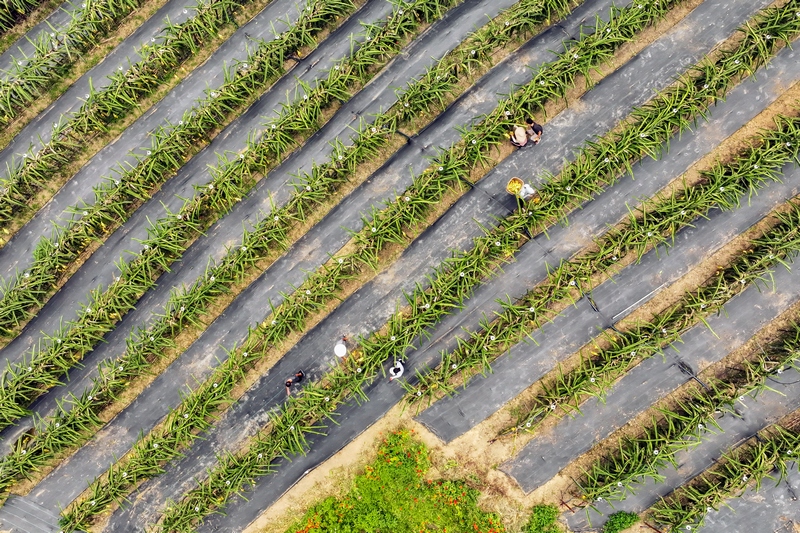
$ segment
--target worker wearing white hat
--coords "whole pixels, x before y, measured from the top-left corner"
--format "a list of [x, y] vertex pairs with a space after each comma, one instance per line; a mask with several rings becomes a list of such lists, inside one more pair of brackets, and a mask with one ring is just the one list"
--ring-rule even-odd
[[342, 338], [338, 340], [334, 347], [334, 352], [336, 356], [343, 360], [347, 354], [346, 337], [342, 337]]

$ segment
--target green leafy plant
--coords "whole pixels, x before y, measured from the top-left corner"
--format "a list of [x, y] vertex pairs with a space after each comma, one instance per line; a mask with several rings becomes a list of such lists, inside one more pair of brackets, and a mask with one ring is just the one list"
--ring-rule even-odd
[[620, 511], [610, 515], [603, 527], [602, 533], [617, 533], [634, 525], [639, 521], [639, 517], [636, 513]]
[[558, 524], [558, 519], [559, 513], [557, 507], [550, 505], [537, 505], [532, 508], [531, 515], [523, 530], [524, 533], [561, 533], [562, 529]]

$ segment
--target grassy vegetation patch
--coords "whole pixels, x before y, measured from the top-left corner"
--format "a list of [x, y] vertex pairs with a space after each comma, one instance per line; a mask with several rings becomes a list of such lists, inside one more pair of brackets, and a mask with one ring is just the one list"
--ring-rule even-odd
[[530, 519], [523, 530], [523, 533], [562, 533], [563, 529], [559, 526], [557, 522], [559, 514], [558, 508], [552, 505], [537, 505], [533, 507]]
[[409, 429], [390, 433], [381, 443], [376, 460], [365, 467], [365, 472], [354, 480], [350, 491], [340, 497], [329, 497], [312, 507], [287, 533], [307, 533], [321, 531], [328, 533], [372, 532], [413, 533], [436, 532], [471, 532], [500, 533], [506, 531], [496, 514], [482, 511], [477, 504], [480, 492], [469, 487], [462, 481], [425, 479], [430, 466], [429, 451], [425, 445], [415, 439]]

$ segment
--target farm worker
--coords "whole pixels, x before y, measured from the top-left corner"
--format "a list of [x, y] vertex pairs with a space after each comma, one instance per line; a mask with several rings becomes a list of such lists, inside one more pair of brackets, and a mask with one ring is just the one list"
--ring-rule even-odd
[[334, 354], [342, 360], [346, 357], [347, 353], [347, 348], [346, 343], [347, 339], [344, 335], [340, 340], [338, 340], [334, 347]]
[[528, 141], [528, 137], [525, 128], [519, 126], [515, 126], [514, 130], [510, 135], [510, 140], [513, 145], [519, 147], [524, 147]]
[[526, 132], [527, 135], [534, 144], [538, 144], [540, 142], [543, 132], [542, 126], [529, 117], [526, 120], [527, 127]]
[[403, 374], [404, 370], [404, 366], [401, 360], [396, 360], [393, 365], [389, 370], [390, 378], [389, 376], [389, 381], [400, 378]]
[[285, 383], [286, 390], [287, 396], [291, 396], [291, 386], [294, 384], [298, 384], [302, 381], [305, 376], [304, 371], [300, 370], [295, 373], [294, 377], [287, 379]]

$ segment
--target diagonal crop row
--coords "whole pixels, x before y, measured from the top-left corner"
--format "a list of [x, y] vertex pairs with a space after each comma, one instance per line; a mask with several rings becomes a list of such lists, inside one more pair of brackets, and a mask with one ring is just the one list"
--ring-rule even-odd
[[[796, 157], [798, 129], [797, 120], [786, 120], [781, 127], [785, 127], [771, 142], [772, 150], [764, 152], [764, 169], [755, 168], [745, 184], [730, 181], [720, 169], [707, 177], [710, 185], [699, 188], [677, 201], [688, 207], [672, 210], [669, 199], [663, 208], [667, 217], [658, 225], [650, 212], [641, 222], [632, 217], [630, 224], [632, 228], [653, 222], [653, 226], [641, 231], [610, 232], [599, 246], [599, 251], [573, 262], [565, 262], [548, 275], [548, 279], [515, 303], [504, 304], [502, 315], [473, 334], [452, 353], [444, 353], [440, 366], [418, 375], [419, 383], [415, 386], [404, 384], [408, 391], [407, 402], [414, 403], [426, 399], [430, 402], [441, 393], [453, 393], [451, 381], [456, 375], [488, 370], [490, 362], [509, 346], [519, 341], [534, 327], [540, 327], [554, 301], [572, 299], [575, 290], [590, 286], [593, 273], [608, 271], [623, 255], [623, 251], [637, 250], [639, 257], [652, 245], [665, 242], [680, 228], [709, 207], [709, 198], [720, 206], [729, 208], [738, 205], [738, 195], [779, 173], [780, 166], [772, 165], [770, 157], [774, 152], [783, 163]], [[723, 97], [736, 77], [751, 73], [770, 58], [763, 50], [762, 43], [774, 43], [777, 37], [764, 40], [763, 28], [774, 28], [776, 20], [792, 24], [783, 35], [789, 41], [800, 29], [800, 22], [793, 9], [782, 8], [768, 11], [742, 29], [746, 36], [734, 50], [723, 53], [715, 63], [703, 62], [693, 68], [691, 73], [655, 99], [632, 113], [633, 120], [622, 131], [612, 133], [594, 142], [558, 175], [539, 189], [540, 202], [526, 212], [532, 233], [566, 216], [567, 209], [587, 200], [615, 181], [624, 169], [633, 174], [632, 163], [645, 155], [656, 158], [673, 133], [683, 131], [715, 101]], [[503, 221], [495, 232], [508, 231]], [[759, 161], [759, 155], [754, 153], [750, 157]], [[514, 213], [507, 220], [521, 215]]]
[[[467, 142], [439, 158], [438, 162], [415, 180], [414, 185], [382, 211], [374, 213], [371, 221], [354, 239], [359, 253], [337, 258], [328, 266], [313, 274], [282, 304], [274, 309], [272, 319], [261, 324], [264, 331], [256, 330], [251, 334], [241, 350], [234, 353], [196, 393], [201, 398], [210, 394], [227, 399], [226, 383], [234, 383], [225, 376], [241, 374], [243, 366], [259, 357], [259, 352], [288, 333], [302, 329], [306, 315], [331, 300], [332, 294], [342, 283], [360, 271], [362, 264], [376, 265], [378, 253], [387, 242], [403, 239], [402, 228], [418, 223], [431, 204], [438, 200], [452, 185], [467, 177], [470, 165], [465, 164], [466, 155], [476, 143]], [[79, 504], [80, 511], [70, 513], [65, 521], [70, 524], [80, 523], [82, 514], [102, 506], [115, 491], [98, 482], [92, 485], [89, 498]], [[509, 242], [504, 246], [497, 246], [493, 238], [475, 249], [477, 254], [484, 254], [481, 261], [493, 261], [496, 254], [507, 257], [507, 251], [515, 249], [518, 244]], [[457, 276], [466, 290], [469, 285], [486, 276], [490, 270], [480, 269], [470, 275]], [[180, 407], [169, 416], [169, 420], [176, 420], [183, 424], [191, 424], [196, 417]], [[131, 453], [125, 460], [137, 462], [147, 461], [146, 453]], [[120, 480], [119, 472], [126, 471], [123, 465], [115, 465], [116, 474], [107, 474], [106, 479]], [[148, 435], [136, 448], [145, 451], [150, 446], [141, 443], [163, 436], [159, 431], [159, 437]], [[175, 440], [169, 435], [166, 445], [179, 454]], [[471, 254], [463, 260], [466, 266], [477, 259]], [[165, 443], [157, 443], [159, 449], [164, 449]], [[446, 264], [453, 266], [457, 261], [453, 259]], [[203, 404], [210, 403], [207, 398], [199, 401]], [[193, 403], [196, 397], [194, 392], [191, 397]], [[472, 160], [472, 167], [479, 163]], [[521, 107], [529, 102], [520, 102]], [[160, 469], [154, 469], [156, 475]]]
[[758, 435], [754, 442], [742, 446], [728, 453], [720, 459], [720, 464], [712, 470], [703, 474], [651, 508], [651, 516], [656, 522], [668, 526], [672, 532], [697, 530], [702, 527], [706, 513], [713, 509], [719, 509], [727, 499], [740, 496], [751, 484], [758, 489], [763, 481], [769, 479], [778, 483], [785, 478], [790, 462], [796, 462], [800, 452], [800, 433], [796, 428], [787, 428], [780, 425], [775, 425]]
[[[605, 234], [596, 241], [597, 250], [563, 262], [549, 273], [548, 278], [515, 303], [503, 303], [503, 310], [495, 320], [484, 323], [482, 329], [473, 333], [452, 352], [442, 354], [442, 364], [438, 367], [419, 374], [417, 386], [405, 385], [410, 394], [407, 401], [416, 402], [418, 392], [424, 392], [431, 399], [442, 393], [450, 394], [455, 390], [451, 382], [459, 374], [487, 371], [492, 360], [545, 321], [552, 319], [552, 308], [555, 302], [571, 301], [576, 291], [582, 294], [591, 288], [592, 279], [599, 274], [609, 274], [626, 254], [635, 254], [639, 260], [645, 252], [660, 244], [668, 244], [678, 231], [715, 208], [730, 209], [737, 207], [741, 195], [753, 193], [770, 181], [778, 179], [783, 165], [797, 159], [798, 144], [800, 140], [800, 118], [777, 117], [775, 130], [764, 131], [758, 139], [758, 148], [748, 150], [732, 163], [724, 165], [718, 164], [712, 169], [701, 174], [702, 178], [697, 184], [672, 196], [658, 195], [640, 205], [641, 215], [631, 214], [626, 224]], [[555, 396], [543, 396], [519, 422], [501, 433], [505, 435], [528, 429], [542, 421], [548, 415], [551, 404], [572, 405], [562, 399], [588, 393], [583, 387], [590, 386], [594, 394], [601, 394], [608, 383], [613, 383], [616, 378], [601, 379], [590, 362], [586, 361], [586, 370], [577, 370], [568, 377], [560, 376]]]
[[[408, 115], [408, 107], [399, 104], [376, 116], [370, 127], [363, 123], [350, 149], [338, 143], [329, 162], [315, 167], [296, 185], [297, 193], [285, 207], [273, 210], [273, 215], [256, 224], [253, 232], [245, 232], [241, 243], [250, 253], [244, 254], [235, 251], [207, 270], [203, 278], [186, 291], [173, 291], [165, 312], [154, 324], [139, 329], [128, 336], [126, 353], [120, 358], [100, 363], [101, 375], [81, 397], [74, 399], [75, 409], [60, 404], [57, 414], [48, 419], [46, 426], [37, 429], [36, 436], [19, 441], [13, 452], [0, 463], [0, 490], [6, 490], [17, 480], [45, 464], [60, 451], [82, 443], [100, 423], [97, 416], [129, 382], [146, 371], [152, 361], [157, 360], [175, 337], [189, 324], [194, 323], [212, 301], [240, 280], [250, 265], [267, 254], [275, 246], [283, 246], [285, 235], [297, 219], [303, 220], [305, 212], [321, 201], [325, 191], [331, 192], [353, 175], [359, 163], [374, 156], [376, 150], [385, 144], [388, 134], [405, 122], [398, 117]], [[536, 26], [556, 16], [563, 16], [566, 6], [557, 2], [542, 3], [538, 0], [523, 0], [502, 14], [466, 40], [464, 47], [460, 47], [429, 69], [429, 74], [410, 84], [405, 94], [413, 91], [415, 102], [441, 101], [455, 87], [458, 80], [451, 67], [469, 54], [473, 43], [494, 39], [497, 48], [503, 47], [514, 35], [526, 34]], [[515, 24], [505, 24], [512, 19]]]
[[120, 167], [116, 176], [108, 178], [94, 189], [95, 202], [74, 206], [71, 211], [80, 217], [63, 228], [57, 228], [51, 236], [42, 238], [34, 249], [34, 263], [11, 280], [0, 298], [0, 334], [10, 336], [26, 321], [36, 313], [52, 294], [73, 262], [84, 253], [91, 244], [109, 234], [129, 218], [135, 209], [182, 166], [198, 144], [208, 142], [211, 133], [231, 115], [242, 108], [252, 96], [263, 90], [284, 73], [283, 65], [287, 57], [304, 46], [312, 45], [314, 35], [350, 12], [354, 7], [350, 1], [328, 0], [310, 3], [296, 22], [283, 33], [280, 39], [260, 42], [247, 59], [226, 70], [226, 82], [199, 101], [197, 105], [185, 112], [181, 120], [158, 129], [152, 134], [151, 147], [135, 164]]
[[[111, 83], [101, 90], [90, 89], [82, 106], [67, 119], [54, 124], [50, 140], [34, 153], [33, 149], [23, 154], [22, 164], [8, 166], [8, 173], [0, 182], [0, 225], [6, 226], [18, 212], [25, 211], [31, 198], [57, 173], [64, 170], [83, 149], [88, 138], [108, 130], [109, 125], [120, 120], [139, 107], [140, 101], [151, 94], [166, 80], [170, 78], [185, 61], [197, 53], [206, 41], [215, 37], [222, 26], [231, 21], [235, 11], [253, 0], [212, 0], [208, 2], [200, 1], [194, 8], [195, 14], [181, 24], [166, 24], [163, 36], [142, 46], [139, 52], [141, 59], [124, 71], [120, 64], [117, 72], [110, 76]], [[63, 61], [74, 56], [74, 46], [57, 47], [52, 50], [48, 40], [56, 38], [45, 34], [40, 38], [47, 43], [37, 43], [37, 51], [49, 53], [42, 56], [38, 53], [22, 67], [25, 75], [0, 85], [0, 115], [0, 123], [4, 122], [3, 115], [13, 119], [14, 109], [23, 107], [38, 97], [38, 86], [30, 89], [25, 83], [42, 82], [49, 79], [45, 72], [60, 60], [49, 55], [56, 54], [65, 55]], [[331, 22], [318, 15], [303, 33], [291, 35], [305, 44], [313, 43], [313, 35]], [[336, 13], [347, 13], [352, 7], [350, 0], [341, 0], [335, 3], [330, 1], [330, 10]], [[94, 5], [112, 9], [98, 0], [90, 1], [83, 10], [95, 9]], [[72, 30], [68, 27], [66, 35], [79, 35], [78, 30]], [[108, 16], [97, 12], [98, 21], [103, 21]], [[91, 32], [83, 32], [91, 39]], [[135, 0], [124, 0], [132, 5]]]
[[[238, 375], [242, 370], [242, 357], [257, 357], [248, 348], [248, 346], [280, 337], [300, 323], [302, 317], [312, 309], [321, 307], [320, 301], [327, 301], [342, 281], [353, 275], [351, 256], [339, 258], [328, 267], [326, 272], [312, 277], [293, 294], [293, 300], [278, 307], [270, 320], [260, 326], [267, 329], [258, 336], [251, 335], [242, 351], [234, 352], [224, 366], [191, 396], [191, 400], [206, 404], [210, 402], [209, 398], [227, 398], [228, 391], [226, 385], [235, 382], [229, 376]], [[411, 193], [399, 196], [398, 201], [392, 204], [394, 213], [383, 219], [389, 224], [368, 226], [355, 241], [363, 244], [372, 241], [379, 245], [393, 239], [400, 239], [402, 232], [396, 228], [412, 224], [417, 215], [414, 211], [421, 207], [420, 197], [427, 202], [426, 194], [436, 195], [436, 188], [429, 185], [439, 183], [438, 176], [446, 172], [458, 176], [461, 171], [457, 165], [451, 165], [442, 157], [440, 169], [424, 173], [417, 181], [426, 185]], [[94, 483], [90, 489], [91, 496], [78, 505], [78, 511], [73, 510], [66, 518], [67, 523], [71, 523], [83, 513], [91, 512], [92, 508], [104, 505], [102, 502], [114, 493], [101, 483]], [[193, 424], [196, 417], [182, 407], [172, 413], [169, 419], [174, 423]], [[509, 242], [498, 245], [495, 240], [488, 249], [481, 247], [480, 252], [486, 252], [489, 259], [494, 258], [493, 252], [502, 255], [515, 246]], [[368, 247], [359, 246], [362, 250], [359, 261], [374, 264], [377, 254]], [[154, 443], [162, 450], [165, 444], [149, 440], [160, 438], [151, 434], [140, 442], [137, 449], [145, 451]], [[140, 464], [148, 458], [139, 453], [133, 453], [126, 459]], [[107, 479], [117, 479], [126, 471], [124, 464], [119, 466], [115, 475], [109, 474]], [[469, 285], [468, 272], [462, 271], [458, 276], [465, 285]], [[167, 443], [174, 445], [175, 441], [171, 436], [176, 432], [168, 431]], [[406, 212], [406, 223], [396, 217], [402, 210]], [[475, 258], [470, 255], [466, 260], [471, 261]], [[468, 148], [476, 143], [465, 143]], [[172, 453], [178, 453], [177, 448], [172, 448]], [[387, 227], [393, 233], [386, 233]], [[176, 434], [187, 434], [183, 431]]]
[[[43, 32], [33, 41], [34, 53], [24, 60], [16, 60], [11, 71], [5, 72], [7, 78], [0, 81], [0, 125], [5, 126], [15, 118], [19, 110], [32, 103], [49, 87], [72, 66], [79, 57], [96, 46], [131, 13], [143, 4], [142, 0], [89, 0], [70, 13], [70, 21], [57, 32]], [[25, 0], [14, 0], [21, 4], [28, 2]]]
[[[45, 391], [58, 384], [59, 378], [112, 329], [121, 316], [132, 308], [143, 293], [154, 285], [156, 280], [185, 250], [203, 230], [240, 200], [253, 183], [251, 169], [255, 166], [263, 170], [275, 167], [300, 138], [316, 131], [325, 105], [349, 98], [349, 89], [375, 72], [363, 70], [360, 78], [355, 72], [357, 64], [383, 64], [398, 50], [401, 39], [416, 29], [424, 16], [439, 17], [453, 0], [418, 0], [406, 8], [396, 7], [393, 14], [382, 28], [367, 28], [370, 40], [353, 54], [352, 64], [348, 61], [331, 69], [327, 78], [320, 81], [314, 88], [306, 87], [307, 92], [293, 104], [285, 106], [280, 115], [268, 123], [263, 137], [232, 161], [226, 161], [215, 173], [212, 182], [199, 188], [199, 195], [186, 201], [178, 213], [155, 222], [140, 254], [129, 262], [120, 263], [120, 275], [104, 290], [94, 289], [77, 319], [66, 326], [42, 347], [35, 349], [27, 360], [10, 366], [2, 376], [0, 396], [0, 422], [4, 427], [27, 412], [25, 406]], [[244, 254], [238, 261], [242, 265], [253, 264], [256, 255], [243, 245], [232, 252], [236, 255]], [[283, 224], [273, 224], [271, 231], [274, 240], [282, 241]], [[306, 186], [304, 191], [298, 191], [298, 198], [323, 194]]]
[[748, 360], [730, 369], [729, 377], [722, 379], [704, 379], [705, 389], [693, 388], [671, 408], [659, 408], [650, 425], [640, 435], [622, 438], [617, 448], [594, 462], [585, 472], [579, 485], [582, 498], [589, 503], [604, 500], [622, 500], [635, 491], [633, 487], [649, 479], [662, 483], [665, 477], [658, 473], [670, 464], [677, 468], [676, 453], [699, 444], [705, 431], [713, 427], [720, 429], [716, 421], [719, 412], [731, 412], [737, 401], [743, 400], [746, 395], [756, 395], [770, 389], [767, 380], [782, 374], [790, 367], [800, 371], [800, 325], [794, 323], [778, 339], [765, 347], [762, 353], [753, 360]]
[[[671, 240], [675, 233], [714, 208], [730, 209], [736, 207], [740, 198], [748, 193], [752, 194], [770, 180], [778, 180], [782, 166], [798, 158], [797, 146], [800, 141], [800, 119], [779, 118], [776, 122], [779, 129], [762, 133], [759, 147], [748, 150], [733, 162], [725, 165], [717, 164], [712, 170], [702, 173], [702, 182], [673, 197], [657, 197], [643, 205], [641, 211], [647, 214], [641, 220], [631, 215], [629, 225], [608, 233], [598, 244], [598, 250], [573, 261], [563, 263], [550, 275], [551, 281], [535, 289], [517, 305], [505, 307], [504, 317], [520, 316], [525, 313], [546, 315], [548, 298], [569, 298], [570, 288], [586, 286], [594, 272], [608, 272], [623, 255], [634, 252], [639, 257], [652, 246]], [[561, 374], [536, 397], [519, 417], [517, 424], [501, 431], [500, 435], [512, 435], [519, 431], [533, 432], [548, 417], [561, 414], [552, 407], [557, 406], [563, 411], [575, 410], [583, 400], [591, 396], [601, 396], [629, 367], [633, 360], [638, 360], [679, 339], [681, 333], [715, 310], [724, 286], [714, 285], [695, 294], [688, 293], [685, 300], [661, 314], [650, 324], [638, 325], [630, 332], [609, 338], [612, 347], [582, 361], [578, 367], [566, 375]], [[740, 289], [755, 279], [744, 275], [736, 280]], [[516, 320], [520, 327], [524, 327], [524, 321]], [[498, 327], [493, 323], [490, 328], [494, 330]], [[727, 270], [719, 276], [728, 275]]]
[[[387, 208], [395, 212], [389, 217], [381, 217], [388, 225], [382, 226], [376, 217], [354, 238], [358, 251], [331, 260], [330, 264], [313, 274], [285, 301], [273, 311], [272, 320], [267, 320], [251, 333], [241, 350], [234, 351], [226, 362], [178, 408], [169, 415], [168, 422], [157, 432], [153, 432], [140, 441], [133, 452], [107, 474], [106, 479], [118, 480], [127, 470], [127, 464], [141, 465], [147, 458], [147, 450], [153, 447], [161, 451], [166, 441], [173, 454], [178, 453], [169, 423], [192, 424], [193, 414], [187, 410], [196, 403], [207, 404], [217, 397], [220, 403], [227, 401], [229, 391], [226, 386], [237, 381], [230, 377], [242, 375], [246, 358], [256, 358], [259, 354], [252, 352], [266, 342], [273, 342], [298, 326], [302, 328], [303, 315], [322, 306], [344, 281], [357, 273], [353, 269], [364, 263], [374, 266], [379, 248], [393, 239], [401, 239], [402, 227], [413, 225], [419, 215], [416, 210], [427, 201], [426, 194], [436, 195], [436, 189], [429, 184], [440, 185], [442, 174], [465, 175], [462, 166], [441, 156], [439, 170], [431, 169], [415, 180], [415, 185], [426, 185], [401, 195]], [[403, 326], [401, 331], [412, 339], [423, 329], [435, 324], [445, 314], [460, 306], [460, 302], [476, 283], [490, 274], [494, 265], [508, 258], [519, 243], [510, 238], [505, 242], [497, 241], [494, 235], [476, 239], [476, 247], [469, 252], [457, 255], [447, 261], [435, 279], [431, 278], [432, 287], [428, 292], [419, 287], [408, 299], [412, 306], [413, 327]], [[113, 489], [101, 482], [91, 485], [87, 498], [75, 506], [65, 517], [64, 523], [72, 527], [80, 523], [80, 514], [115, 498]], [[191, 500], [190, 504], [181, 505], [182, 512], [198, 519], [215, 506], [213, 502]], [[384, 359], [398, 346], [403, 350], [411, 341], [403, 341], [400, 335], [388, 335], [388, 342], [382, 349]], [[240, 489], [239, 479], [224, 496], [214, 497], [217, 502]], [[402, 324], [407, 313], [402, 312], [394, 317]], [[362, 374], [363, 364], [359, 363], [353, 374]], [[151, 460], [150, 467], [155, 475], [160, 471]], [[247, 468], [260, 468], [270, 460], [260, 466], [248, 464]], [[405, 212], [405, 220], [396, 216]], [[520, 226], [526, 222], [522, 216]], [[225, 485], [231, 487], [230, 479]], [[476, 143], [466, 143], [467, 147]]]
[[[290, 400], [273, 420], [269, 432], [262, 434], [241, 454], [226, 456], [203, 483], [166, 512], [162, 526], [164, 530], [190, 530], [196, 521], [214, 510], [231, 495], [240, 491], [256, 477], [270, 471], [270, 463], [277, 457], [302, 451], [304, 444], [303, 432], [320, 430], [316, 424], [326, 416], [331, 416], [337, 399], [344, 399], [361, 391], [361, 385], [375, 373], [381, 364], [407, 347], [414, 338], [463, 301], [463, 297], [492, 269], [492, 265], [503, 260], [518, 243], [489, 240], [497, 237], [488, 236], [478, 240], [473, 251], [452, 258], [438, 276], [431, 281], [432, 287], [425, 292], [421, 287], [408, 297], [411, 309], [395, 315], [387, 327], [388, 333], [361, 340], [364, 354], [356, 363], [360, 366], [349, 370], [337, 369], [330, 377], [343, 376], [340, 382], [323, 382], [323, 390], [315, 389], [302, 396], [303, 402]], [[389, 231], [373, 220], [372, 227], [367, 226], [360, 235], [358, 256], [339, 257], [332, 261], [326, 272], [312, 278], [293, 294], [298, 298], [305, 296], [311, 307], [317, 297], [335, 290], [336, 282], [349, 274], [347, 270], [362, 262], [373, 264], [376, 256], [373, 250], [361, 251], [363, 243], [372, 242], [380, 243], [398, 235], [396, 230]], [[442, 156], [438, 173], [460, 174], [463, 170], [457, 163]], [[224, 382], [210, 380], [202, 386], [206, 399], [211, 397], [231, 379]], [[161, 450], [160, 446], [146, 437], [139, 444], [142, 453], [128, 458], [133, 461], [151, 449]], [[191, 424], [192, 416], [186, 411], [182, 417], [177, 410], [173, 419], [177, 423]], [[280, 324], [274, 317], [281, 314], [278, 307], [272, 320], [260, 325], [267, 331]], [[395, 204], [412, 204], [415, 197], [400, 195]], [[109, 498], [107, 491], [102, 489], [91, 496]], [[98, 499], [81, 502], [90, 507], [98, 505]], [[219, 378], [238, 375], [232, 372], [213, 376]], [[477, 139], [469, 139], [466, 147], [477, 145]], [[117, 479], [128, 471], [116, 472]], [[438, 171], [432, 170], [428, 174], [435, 176]], [[316, 288], [310, 281], [321, 283]], [[64, 518], [68, 524], [71, 514]], [[478, 164], [481, 159], [474, 159], [473, 163]], [[237, 351], [230, 360], [239, 356]]]
[[1, 36], [18, 24], [25, 20], [29, 14], [39, 7], [44, 2], [41, 0], [5, 0], [0, 11], [0, 36]]

